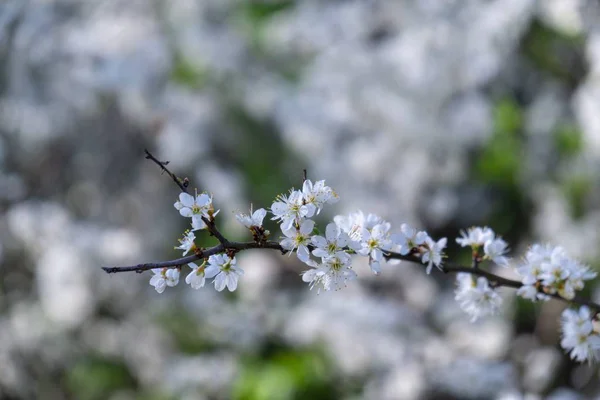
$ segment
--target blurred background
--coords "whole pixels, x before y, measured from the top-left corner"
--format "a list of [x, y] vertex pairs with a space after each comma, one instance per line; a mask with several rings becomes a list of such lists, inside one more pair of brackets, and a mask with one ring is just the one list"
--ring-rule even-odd
[[[361, 209], [381, 215], [396, 227], [407, 221], [437, 237], [448, 236], [453, 260], [468, 262], [469, 251], [460, 252], [454, 241], [460, 230], [476, 224], [491, 226], [508, 241], [516, 264], [530, 243], [540, 241], [564, 246], [571, 255], [600, 268], [600, 3], [594, 0], [97, 0], [1, 0], [0, 5], [0, 399], [253, 399], [582, 399], [600, 396], [598, 367], [573, 364], [559, 348], [558, 319], [564, 304], [520, 302], [506, 289], [503, 314], [471, 324], [454, 300], [452, 276], [425, 275], [422, 266], [405, 263], [385, 266], [382, 275], [375, 278], [361, 259], [355, 261], [360, 280], [340, 292], [315, 294], [298, 276], [307, 267], [271, 251], [240, 253], [238, 264], [247, 272], [235, 293], [217, 293], [210, 285], [196, 292], [183, 282], [159, 296], [148, 283], [151, 273], [106, 275], [99, 267], [172, 259], [181, 255], [173, 247], [189, 222], [172, 207], [179, 189], [142, 154], [146, 147], [197, 188], [213, 192], [222, 231], [233, 240], [249, 238], [233, 213], [270, 205], [276, 195], [301, 184], [303, 167], [312, 179], [326, 179], [342, 199], [319, 216], [322, 229], [333, 215]], [[584, 294], [600, 300], [592, 283]], [[277, 239], [278, 226], [268, 223]]]

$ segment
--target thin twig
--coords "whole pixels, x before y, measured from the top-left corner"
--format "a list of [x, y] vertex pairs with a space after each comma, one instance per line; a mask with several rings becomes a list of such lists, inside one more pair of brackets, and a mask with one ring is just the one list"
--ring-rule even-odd
[[[183, 179], [179, 178], [176, 174], [172, 173], [166, 166], [170, 161], [161, 161], [154, 157], [146, 148], [145, 150], [146, 155], [145, 158], [150, 160], [159, 166], [164, 173], [168, 174], [181, 190], [183, 192], [188, 193], [187, 187], [189, 183], [188, 178]], [[226, 245], [230, 242], [221, 234], [213, 220], [211, 220], [203, 216], [201, 218], [206, 225], [208, 230], [211, 235], [217, 238], [221, 244]]]
[[170, 162], [168, 161], [162, 162], [155, 157], [146, 149], [144, 149], [146, 155], [145, 158], [150, 160], [157, 164], [161, 168], [163, 172], [168, 174], [181, 190], [183, 192], [188, 193], [187, 188], [188, 184], [188, 180], [182, 180], [170, 171], [166, 166]]

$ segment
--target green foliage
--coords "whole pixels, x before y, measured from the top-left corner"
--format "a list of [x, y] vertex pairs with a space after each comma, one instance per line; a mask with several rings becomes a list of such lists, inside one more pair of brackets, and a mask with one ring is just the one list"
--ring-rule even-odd
[[566, 158], [574, 156], [581, 152], [583, 145], [582, 131], [578, 127], [572, 124], [564, 124], [556, 129], [553, 133], [553, 136], [555, 147], [560, 156]]
[[568, 200], [571, 210], [571, 216], [576, 219], [581, 217], [585, 214], [586, 208], [586, 200], [591, 190], [591, 183], [589, 178], [585, 176], [576, 176], [569, 179], [562, 184], [563, 193]]
[[494, 129], [497, 135], [504, 137], [516, 137], [523, 126], [523, 120], [522, 111], [519, 105], [513, 99], [505, 98], [496, 103], [493, 113], [494, 123]]
[[492, 225], [496, 231], [502, 233], [509, 242], [516, 242], [521, 234], [528, 231], [531, 203], [525, 196], [521, 186], [520, 176], [523, 165], [524, 156], [522, 131], [523, 127], [523, 112], [518, 103], [512, 98], [505, 98], [498, 101], [495, 106], [493, 112], [494, 131], [492, 137], [479, 154], [474, 164], [474, 178], [486, 186], [494, 195], [494, 212], [487, 223]]
[[103, 400], [109, 397], [113, 393], [119, 390], [136, 387], [137, 383], [126, 366], [121, 361], [98, 357], [91, 356], [76, 363], [68, 372], [66, 378], [67, 385], [74, 397], [80, 400]]
[[[585, 215], [586, 207], [586, 201], [591, 190], [591, 184], [590, 177], [583, 175], [577, 176], [569, 176], [563, 179], [559, 178], [562, 190], [569, 203], [571, 216], [576, 219], [580, 218]], [[561, 160], [567, 160], [576, 156], [582, 151], [583, 145], [583, 139], [581, 130], [575, 124], [565, 124], [560, 126], [553, 132], [554, 146]]]
[[305, 60], [295, 57], [289, 57], [288, 55], [272, 54], [268, 46], [268, 40], [266, 28], [268, 22], [272, 17], [293, 7], [295, 2], [291, 0], [284, 0], [266, 1], [251, 1], [241, 2], [233, 15], [234, 22], [243, 33], [248, 40], [250, 47], [255, 55], [262, 61], [264, 66], [276, 73], [282, 78], [289, 82], [294, 83], [299, 81], [303, 69], [306, 64]]
[[234, 18], [239, 26], [250, 40], [250, 44], [254, 51], [260, 54], [264, 53], [264, 28], [267, 21], [276, 14], [289, 8], [293, 5], [293, 1], [287, 0], [281, 0], [279, 1], [250, 1], [240, 2], [239, 6], [234, 14]]
[[184, 86], [194, 89], [199, 89], [203, 87], [207, 79], [207, 71], [197, 64], [195, 64], [179, 56], [174, 59], [174, 64], [172, 68], [170, 77], [172, 81]]
[[263, 359], [251, 359], [246, 362], [239, 379], [236, 383], [234, 389], [233, 399], [246, 400], [293, 400], [308, 399], [313, 400], [337, 398], [326, 361], [320, 353], [313, 351], [294, 351], [281, 349]]
[[[255, 202], [254, 208], [269, 207], [276, 196], [282, 193], [282, 188], [300, 187], [302, 183], [302, 163], [297, 156], [285, 147], [273, 124], [268, 121], [259, 120], [250, 115], [240, 107], [232, 105], [229, 110], [229, 121], [235, 128], [242, 132], [238, 135], [236, 145], [225, 150], [237, 169], [244, 172], [249, 198]], [[267, 224], [267, 229], [271, 228]]]
[[493, 183], [505, 187], [515, 186], [517, 182], [518, 174], [521, 168], [522, 150], [522, 143], [519, 135], [522, 127], [523, 121], [522, 111], [516, 102], [510, 99], [503, 99], [497, 103], [494, 109], [494, 133], [490, 141], [484, 149], [476, 164], [476, 174], [479, 179], [489, 183]]
[[[199, 324], [190, 314], [186, 312], [180, 307], [161, 314], [158, 318], [158, 323], [164, 330], [170, 334], [176, 346], [180, 352], [187, 354], [197, 354], [212, 350], [214, 346], [204, 339]], [[186, 275], [182, 271], [182, 276]]]
[[575, 86], [585, 75], [585, 68], [584, 49], [585, 41], [582, 35], [567, 35], [556, 31], [538, 21], [534, 21], [531, 25], [529, 30], [522, 40], [522, 53], [531, 61], [534, 66], [560, 80]]
[[280, 0], [278, 1], [254, 1], [242, 2], [240, 5], [240, 11], [249, 21], [255, 25], [259, 25], [272, 16], [279, 12], [289, 8], [295, 3], [291, 0]]

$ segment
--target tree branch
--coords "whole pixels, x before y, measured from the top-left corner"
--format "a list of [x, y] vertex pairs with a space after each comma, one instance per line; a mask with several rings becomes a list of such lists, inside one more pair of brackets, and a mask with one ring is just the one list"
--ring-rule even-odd
[[202, 250], [195, 254], [172, 260], [162, 262], [150, 263], [144, 263], [130, 266], [114, 267], [101, 267], [106, 273], [132, 272], [141, 273], [148, 270], [159, 268], [175, 268], [203, 258], [207, 258], [213, 255], [228, 251], [232, 251], [235, 253], [246, 250], [261, 248], [277, 250], [284, 254], [288, 251], [283, 249], [279, 243], [270, 241], [264, 243], [248, 242], [230, 242], [228, 240], [226, 245], [220, 244], [210, 248]]
[[[179, 267], [203, 258], [207, 258], [213, 255], [230, 251], [235, 253], [251, 249], [268, 249], [280, 251], [283, 255], [289, 251], [282, 248], [278, 242], [270, 241], [264, 243], [248, 242], [232, 242], [226, 241], [226, 244], [222, 243], [213, 247], [200, 251], [196, 254], [168, 261], [152, 263], [144, 263], [132, 266], [110, 267], [101, 267], [105, 272], [109, 273], [132, 272], [141, 273], [148, 270], [159, 268], [172, 268]], [[472, 275], [484, 277], [492, 284], [497, 287], [507, 287], [518, 289], [524, 285], [519, 281], [508, 279], [479, 268], [475, 269], [470, 266], [466, 266], [449, 263], [446, 264], [441, 266], [441, 270], [446, 274], [451, 273], [468, 273]], [[569, 303], [573, 303], [581, 305], [585, 305], [600, 312], [600, 305], [592, 301], [577, 296], [570, 300], [563, 297], [556, 293], [552, 294], [543, 293], [553, 298]], [[421, 264], [421, 262], [416, 255], [402, 255], [398, 253], [390, 252], [385, 252], [385, 259], [396, 259]]]
[[[163, 262], [145, 263], [129, 266], [101, 267], [106, 273], [132, 272], [141, 273], [148, 270], [160, 268], [176, 268], [197, 260], [209, 257], [216, 254], [227, 252], [234, 254], [241, 251], [262, 248], [280, 251], [283, 255], [288, 252], [277, 242], [272, 241], [250, 242], [231, 242], [224, 237], [217, 228], [212, 218], [201, 217], [210, 234], [218, 239], [219, 244], [208, 249], [198, 250], [195, 254], [180, 258]], [[508, 279], [479, 268], [480, 257], [474, 252], [472, 266], [466, 266], [449, 263], [444, 264], [439, 268], [445, 273], [468, 273], [472, 275], [484, 277], [495, 287], [503, 286], [518, 289], [524, 285], [519, 281]], [[149, 151], [145, 149], [146, 157], [158, 165], [164, 173], [168, 174], [183, 192], [187, 193], [188, 179], [181, 180], [166, 167], [169, 161], [163, 162], [154, 157]], [[551, 294], [543, 292], [543, 288], [539, 287], [539, 292], [564, 302], [587, 306], [600, 312], [600, 305], [592, 301], [576, 296], [572, 299], [567, 299], [556, 293]], [[384, 251], [385, 260], [396, 259], [421, 264], [418, 252], [412, 252], [406, 255], [394, 252]], [[304, 170], [304, 178], [306, 181], [306, 170]]]

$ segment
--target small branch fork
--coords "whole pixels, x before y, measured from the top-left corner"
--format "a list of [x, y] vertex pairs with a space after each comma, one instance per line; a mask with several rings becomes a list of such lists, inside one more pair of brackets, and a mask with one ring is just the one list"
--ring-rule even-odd
[[[176, 268], [201, 259], [207, 258], [213, 255], [226, 252], [233, 254], [250, 249], [269, 249], [278, 251], [285, 255], [288, 251], [277, 242], [273, 241], [247, 242], [233, 242], [226, 239], [218, 229], [213, 219], [202, 217], [209, 233], [219, 241], [218, 245], [205, 249], [197, 250], [195, 254], [163, 262], [145, 263], [129, 266], [101, 267], [106, 273], [132, 272], [141, 273], [152, 269], [165, 268]], [[480, 260], [474, 253], [472, 265], [468, 266], [446, 263], [440, 267], [443, 273], [468, 273], [475, 276], [485, 277], [493, 287], [506, 287], [518, 289], [524, 285], [519, 281], [508, 279], [479, 268]], [[163, 162], [154, 157], [149, 151], [145, 149], [145, 158], [151, 160], [160, 167], [163, 172], [170, 176], [172, 180], [176, 183], [182, 192], [188, 193], [189, 182], [187, 178], [181, 179], [171, 172], [166, 166], [169, 162]], [[600, 313], [600, 305], [590, 300], [577, 296], [572, 299], [567, 299], [556, 293], [552, 294], [545, 293], [546, 295], [564, 302], [587, 306]], [[387, 260], [396, 259], [421, 264], [418, 254], [412, 253], [405, 255], [389, 251], [384, 253]], [[306, 179], [306, 170], [304, 170], [304, 179]], [[544, 292], [540, 288], [540, 294]]]

